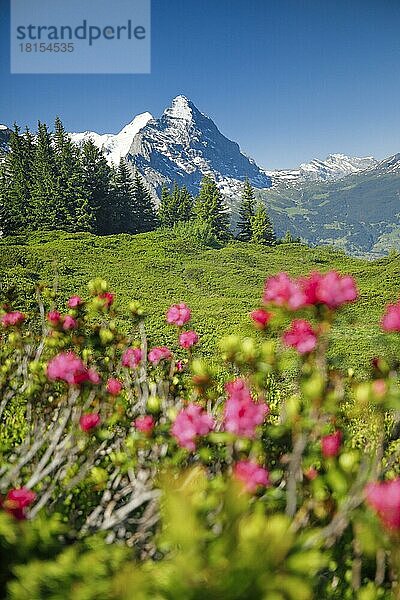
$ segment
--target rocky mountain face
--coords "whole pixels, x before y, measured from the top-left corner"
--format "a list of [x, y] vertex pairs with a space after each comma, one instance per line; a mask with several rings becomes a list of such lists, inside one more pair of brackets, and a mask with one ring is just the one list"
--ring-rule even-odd
[[188, 188], [191, 193], [197, 193], [203, 175], [212, 176], [217, 182], [221, 190], [228, 196], [239, 190], [246, 176], [256, 188], [267, 188], [271, 186], [271, 178], [250, 159], [241, 152], [238, 144], [225, 137], [218, 129], [212, 120], [198, 110], [192, 102], [183, 96], [178, 96], [172, 102], [171, 106], [165, 110], [160, 118], [149, 121], [134, 138], [127, 156], [127, 161], [138, 169], [158, 194], [163, 184], [170, 186], [175, 182]]

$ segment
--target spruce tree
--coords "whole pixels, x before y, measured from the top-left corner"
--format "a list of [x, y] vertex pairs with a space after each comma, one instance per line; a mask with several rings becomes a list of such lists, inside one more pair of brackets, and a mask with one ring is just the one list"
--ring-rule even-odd
[[173, 200], [172, 195], [166, 185], [163, 185], [161, 192], [161, 198], [160, 203], [158, 209], [158, 216], [159, 222], [161, 227], [172, 227], [175, 223], [175, 217], [173, 207]]
[[113, 173], [102, 152], [95, 145], [92, 140], [86, 140], [81, 149], [80, 161], [83, 174], [83, 185], [88, 208], [87, 209], [91, 219], [91, 230], [99, 235], [103, 235], [116, 232], [114, 222], [114, 205], [117, 201], [115, 187], [112, 186]]
[[69, 220], [69, 216], [63, 201], [59, 183], [58, 168], [54, 146], [52, 142], [52, 136], [49, 132], [47, 126], [43, 123], [39, 122], [36, 143], [35, 155], [32, 170], [32, 217], [30, 220], [30, 226], [35, 229], [63, 229]]
[[132, 203], [133, 213], [136, 224], [136, 232], [146, 232], [154, 230], [157, 226], [158, 222], [155, 205], [148, 191], [142, 178], [136, 169], [133, 180], [133, 205]]
[[29, 224], [31, 209], [32, 167], [35, 149], [34, 150], [33, 139], [28, 129], [22, 136], [19, 128], [15, 123], [13, 132], [11, 133], [9, 142], [10, 150], [1, 166], [0, 185], [0, 229], [3, 235], [8, 235], [23, 232]]
[[138, 218], [134, 206], [134, 189], [132, 176], [128, 165], [125, 159], [121, 158], [115, 174], [114, 183], [114, 199], [111, 210], [111, 227], [113, 233], [137, 233], [138, 229]]
[[59, 190], [60, 204], [65, 215], [65, 222], [62, 228], [68, 231], [81, 231], [93, 229], [93, 218], [92, 209], [89, 202], [91, 192], [85, 184], [85, 180], [83, 166], [80, 160], [80, 154], [79, 149], [71, 140], [64, 128], [61, 120], [57, 117], [55, 123], [54, 142]]
[[193, 211], [194, 201], [192, 196], [187, 189], [186, 186], [182, 186], [179, 191], [178, 221], [185, 222], [190, 221], [193, 215]]
[[237, 224], [238, 232], [237, 238], [242, 241], [249, 241], [252, 237], [252, 219], [254, 218], [256, 210], [256, 203], [254, 190], [247, 178], [246, 179], [243, 187], [241, 203], [239, 209], [239, 219]]
[[256, 208], [255, 213], [251, 220], [251, 242], [266, 245], [274, 245], [276, 242], [275, 234], [273, 228], [272, 223], [267, 213], [264, 203], [258, 201]]
[[163, 186], [161, 194], [161, 200], [158, 211], [158, 216], [161, 226], [167, 227], [171, 227], [179, 222], [185, 222], [191, 219], [193, 207], [193, 199], [185, 186], [180, 189], [175, 182], [171, 193], [166, 186]]
[[227, 209], [224, 203], [222, 195], [217, 186], [215, 181], [209, 177], [205, 176], [201, 183], [200, 192], [195, 204], [194, 208], [196, 219], [200, 224], [208, 226], [212, 235], [217, 239], [222, 240], [226, 240], [230, 236], [229, 227], [229, 217], [227, 213]]

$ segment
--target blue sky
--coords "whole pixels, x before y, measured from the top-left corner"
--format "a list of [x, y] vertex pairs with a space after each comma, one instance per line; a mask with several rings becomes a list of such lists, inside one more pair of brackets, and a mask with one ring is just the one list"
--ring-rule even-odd
[[152, 0], [152, 71], [150, 75], [10, 75], [9, 63], [8, 0], [0, 0], [0, 123], [27, 125], [34, 129], [38, 119], [51, 124], [56, 115], [60, 115], [69, 131], [117, 132], [138, 113], [148, 111], [158, 117], [175, 95], [184, 94], [213, 119], [224, 134], [239, 143], [242, 149], [267, 168], [293, 167], [314, 157], [323, 157], [332, 151], [356, 155], [374, 155], [381, 158], [400, 151], [400, 0]]

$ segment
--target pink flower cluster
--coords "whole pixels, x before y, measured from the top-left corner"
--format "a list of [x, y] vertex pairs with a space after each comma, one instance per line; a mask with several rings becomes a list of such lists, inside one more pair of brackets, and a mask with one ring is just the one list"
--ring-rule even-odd
[[309, 353], [315, 349], [317, 342], [317, 335], [311, 324], [307, 321], [302, 319], [297, 319], [292, 322], [289, 330], [284, 333], [283, 337], [283, 341], [286, 346], [294, 348], [301, 354]]
[[1, 322], [4, 328], [5, 327], [15, 326], [19, 325], [24, 322], [25, 318], [26, 318], [24, 314], [23, 313], [18, 311], [14, 311], [14, 312], [5, 313], [1, 318]]
[[67, 315], [63, 317], [57, 310], [51, 310], [47, 315], [47, 319], [50, 325], [55, 328], [61, 326], [66, 331], [74, 329], [77, 327], [77, 320], [71, 316]]
[[47, 378], [54, 381], [59, 380], [64, 381], [70, 385], [78, 385], [88, 381], [97, 385], [100, 381], [100, 377], [94, 369], [88, 369], [79, 357], [75, 355], [71, 350], [67, 352], [62, 352], [49, 361], [47, 368]]
[[256, 309], [250, 313], [250, 316], [253, 321], [254, 325], [259, 329], [265, 329], [271, 319], [273, 315], [269, 312], [264, 310], [265, 309]]
[[88, 432], [95, 428], [99, 425], [101, 420], [99, 415], [96, 413], [87, 413], [83, 415], [82, 415], [79, 422], [81, 430], [85, 432]]
[[333, 433], [325, 436], [321, 440], [321, 448], [323, 456], [326, 458], [337, 456], [340, 450], [342, 439], [342, 432], [338, 430]]
[[376, 511], [384, 526], [389, 529], [399, 531], [400, 529], [400, 477], [396, 478], [396, 479], [389, 481], [373, 483], [368, 484], [366, 488], [366, 502]]
[[211, 415], [204, 411], [201, 406], [191, 403], [178, 414], [171, 429], [171, 433], [176, 439], [180, 446], [190, 451], [195, 451], [196, 447], [195, 441], [197, 437], [207, 435], [214, 427], [214, 421]]
[[122, 366], [127, 367], [132, 369], [137, 368], [140, 363], [142, 359], [142, 353], [141, 349], [137, 348], [129, 348], [124, 351], [122, 358]]
[[182, 333], [181, 333], [179, 337], [179, 343], [182, 348], [187, 349], [191, 348], [193, 346], [198, 343], [199, 339], [199, 337], [195, 331], [186, 331]]
[[154, 428], [155, 423], [154, 418], [150, 415], [144, 415], [146, 416], [139, 417], [134, 421], [134, 425], [138, 430], [146, 435], [150, 435], [152, 432]]
[[226, 430], [239, 436], [251, 438], [255, 437], [256, 427], [262, 424], [266, 415], [269, 411], [268, 406], [264, 403], [257, 403], [253, 401], [249, 388], [242, 379], [237, 379], [226, 384], [226, 390], [228, 394], [228, 398], [225, 407], [225, 416], [224, 421]]
[[24, 487], [16, 489], [10, 490], [1, 504], [3, 509], [14, 517], [18, 520], [24, 520], [26, 517], [26, 509], [34, 502], [36, 498], [36, 494], [32, 491]]
[[113, 293], [109, 292], [103, 292], [105, 293], [101, 293], [99, 296], [100, 299], [104, 300], [104, 304], [106, 308], [110, 308], [114, 301], [115, 297]]
[[122, 383], [117, 379], [115, 378], [109, 378], [107, 382], [106, 388], [108, 393], [113, 396], [118, 396], [120, 393], [123, 387]]
[[342, 276], [335, 271], [331, 271], [325, 274], [314, 272], [305, 278], [292, 279], [285, 272], [271, 277], [266, 281], [263, 298], [264, 302], [288, 308], [290, 310], [296, 310], [306, 306], [322, 304], [332, 309], [334, 309], [346, 303], [354, 301], [358, 297], [358, 293], [354, 279], [350, 275]]
[[152, 348], [148, 354], [148, 359], [152, 364], [156, 366], [162, 360], [169, 360], [172, 356], [171, 351], [166, 347], [162, 346], [160, 347], [156, 347]]
[[383, 329], [388, 332], [400, 332], [400, 300], [395, 304], [391, 304], [386, 307], [386, 311], [382, 319], [381, 324]]
[[255, 493], [260, 486], [265, 487], [269, 485], [269, 474], [267, 470], [251, 460], [242, 460], [235, 464], [233, 472], [236, 479], [241, 482], [249, 493]]
[[181, 327], [190, 320], [191, 316], [191, 311], [188, 306], [184, 303], [180, 303], [171, 306], [168, 310], [166, 314], [166, 319], [168, 323]]
[[83, 301], [81, 297], [77, 295], [74, 295], [70, 297], [67, 303], [67, 305], [69, 308], [74, 309], [78, 307], [83, 304]]

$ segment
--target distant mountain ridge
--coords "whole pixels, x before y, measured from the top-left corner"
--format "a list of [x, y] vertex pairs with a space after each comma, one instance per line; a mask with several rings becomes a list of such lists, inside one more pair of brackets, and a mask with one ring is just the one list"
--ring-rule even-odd
[[325, 160], [315, 159], [307, 163], [301, 164], [298, 169], [290, 170], [284, 170], [266, 171], [271, 176], [273, 186], [284, 184], [293, 185], [314, 181], [336, 181], [345, 177], [365, 170], [373, 167], [378, 164], [378, 160], [373, 157], [352, 157], [342, 154], [329, 154]]

